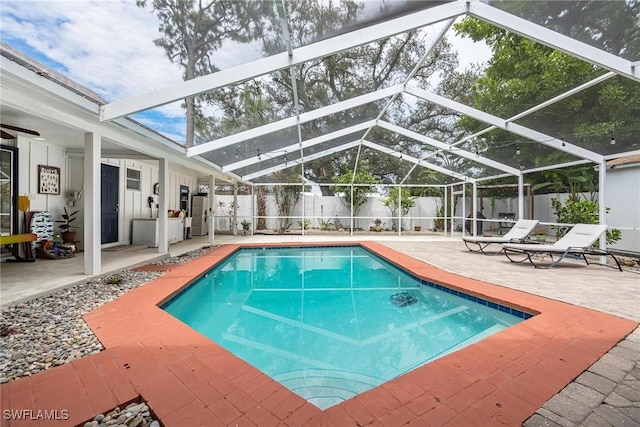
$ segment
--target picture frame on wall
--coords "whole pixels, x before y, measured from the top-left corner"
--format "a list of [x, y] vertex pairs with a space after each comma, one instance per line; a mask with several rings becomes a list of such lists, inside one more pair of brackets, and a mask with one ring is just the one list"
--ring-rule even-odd
[[52, 194], [56, 195], [60, 194], [60, 168], [51, 166], [43, 165], [38, 165], [38, 194]]

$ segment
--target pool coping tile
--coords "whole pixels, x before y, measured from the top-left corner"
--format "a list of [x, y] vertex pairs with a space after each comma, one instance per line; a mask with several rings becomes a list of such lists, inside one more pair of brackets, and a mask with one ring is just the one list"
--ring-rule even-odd
[[[91, 418], [97, 413], [141, 395], [165, 425], [198, 425], [209, 421], [230, 425], [374, 425], [423, 424], [465, 425], [480, 418], [488, 422], [520, 425], [550, 398], [602, 356], [638, 325], [634, 321], [461, 276], [441, 270], [376, 242], [351, 242], [343, 244], [298, 244], [222, 245], [194, 261], [169, 269], [160, 277], [84, 315], [85, 321], [106, 348], [101, 352], [37, 374], [1, 385], [2, 409], [73, 409], [71, 418], [55, 424], [71, 426]], [[335, 406], [322, 411], [159, 308], [215, 265], [243, 247], [275, 248], [297, 246], [355, 246], [363, 247], [422, 280], [533, 315], [528, 319], [470, 346], [441, 358]], [[65, 391], [41, 395], [47, 387]], [[3, 426], [22, 425], [19, 421], [3, 421]], [[103, 396], [90, 383], [97, 384]]]

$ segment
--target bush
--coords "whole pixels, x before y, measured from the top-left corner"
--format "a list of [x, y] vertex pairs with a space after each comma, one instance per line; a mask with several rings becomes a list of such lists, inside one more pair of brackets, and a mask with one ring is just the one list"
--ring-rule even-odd
[[[551, 202], [558, 222], [572, 224], [582, 223], [587, 224], [599, 224], [599, 205], [589, 200], [576, 201], [570, 199], [566, 200], [564, 206], [557, 198], [552, 198]], [[621, 231], [617, 229], [607, 230], [606, 237], [607, 244], [612, 244], [621, 239]], [[559, 238], [565, 235], [571, 227], [565, 226], [556, 226], [556, 236]], [[606, 211], [609, 212], [609, 207]]]

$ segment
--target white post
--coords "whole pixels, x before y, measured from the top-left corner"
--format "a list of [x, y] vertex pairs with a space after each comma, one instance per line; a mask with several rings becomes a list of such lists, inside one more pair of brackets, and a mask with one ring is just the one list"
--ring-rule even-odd
[[233, 236], [237, 236], [237, 218], [238, 196], [237, 191], [238, 187], [236, 182], [233, 187], [233, 220], [232, 218], [233, 224], [232, 223], [233, 231]]
[[255, 207], [255, 193], [254, 188], [255, 188], [252, 184], [251, 187], [251, 218], [250, 233], [253, 237], [256, 225], [256, 221], [255, 214], [256, 214]]
[[450, 193], [451, 200], [450, 200], [452, 212], [451, 211], [450, 224], [450, 235], [453, 236], [454, 228], [455, 206], [454, 199], [455, 195], [454, 194], [455, 192], [453, 186], [451, 186], [451, 195]]
[[168, 232], [169, 188], [169, 162], [167, 158], [159, 158], [159, 185], [160, 189], [159, 200], [158, 223], [158, 253], [165, 254], [169, 252], [168, 238]]
[[461, 193], [462, 199], [462, 235], [464, 236], [466, 233], [465, 221], [466, 213], [466, 187], [464, 181], [462, 184], [462, 195]]
[[301, 225], [302, 231], [301, 233], [303, 237], [305, 234], [305, 217], [306, 219], [305, 210], [306, 205], [305, 202], [304, 185], [304, 181], [301, 186], [302, 200], [302, 214]]
[[447, 216], [448, 208], [448, 197], [447, 199], [448, 193], [448, 188], [447, 186], [443, 186], [444, 194], [443, 198], [444, 208], [443, 215], [444, 235], [446, 238], [447, 234], [447, 224], [448, 214]]
[[93, 133], [84, 133], [84, 177], [85, 189], [83, 205], [84, 213], [84, 273], [88, 275], [96, 275], [101, 273], [101, 211], [100, 207], [101, 189], [101, 135]]
[[472, 220], [473, 220], [472, 227], [472, 235], [475, 236], [477, 235], [477, 219], [478, 221], [477, 214], [478, 209], [477, 204], [477, 183], [474, 181], [472, 185], [472, 207], [473, 211]]
[[351, 185], [351, 209], [350, 214], [351, 212], [350, 225], [350, 236], [353, 236], [354, 226], [354, 214], [353, 207], [354, 209], [353, 198], [353, 182]]
[[[524, 217], [524, 176], [521, 172], [518, 176], [518, 219], [523, 219]], [[530, 219], [532, 218], [527, 218]]]
[[208, 228], [208, 244], [214, 244], [215, 238], [215, 215], [214, 215], [216, 203], [215, 197], [215, 179], [213, 175], [210, 175], [208, 180], [209, 188], [208, 207], [206, 207], [206, 211], [205, 215], [207, 220]]
[[[603, 160], [600, 164], [599, 171], [599, 190], [598, 194], [599, 210], [599, 224], [606, 224], [606, 202], [605, 195], [606, 173], [606, 162], [603, 158]], [[605, 250], [606, 248], [606, 232], [600, 237], [599, 244], [600, 249]], [[602, 265], [606, 265], [606, 256], [600, 256], [600, 262]]]

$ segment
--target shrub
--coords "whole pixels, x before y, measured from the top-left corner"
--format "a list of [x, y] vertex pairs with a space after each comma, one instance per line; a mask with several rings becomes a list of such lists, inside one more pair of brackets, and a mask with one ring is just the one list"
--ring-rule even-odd
[[[551, 202], [558, 222], [572, 224], [582, 223], [587, 224], [599, 224], [599, 205], [589, 200], [576, 201], [570, 199], [566, 200], [564, 206], [557, 198], [552, 198]], [[621, 239], [621, 231], [618, 229], [607, 230], [606, 237], [607, 244], [612, 244]], [[571, 227], [565, 226], [555, 226], [556, 232], [556, 236], [559, 238], [565, 235]], [[606, 211], [609, 212], [609, 207]]]

